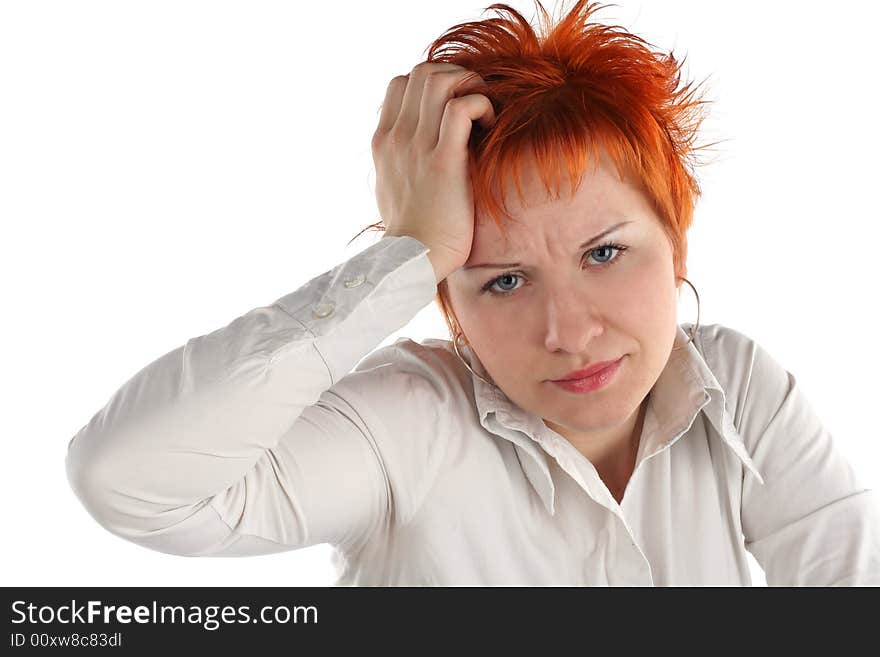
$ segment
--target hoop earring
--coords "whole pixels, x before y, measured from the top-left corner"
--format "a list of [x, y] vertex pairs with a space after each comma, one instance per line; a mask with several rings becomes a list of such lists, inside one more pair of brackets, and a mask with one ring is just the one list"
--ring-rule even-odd
[[453, 341], [453, 346], [456, 353], [464, 365], [473, 375], [481, 380], [488, 385], [495, 385], [488, 381], [477, 373], [469, 366], [467, 362], [462, 356], [459, 350], [458, 345], [458, 341], [463, 335], [459, 333], [455, 333]]
[[698, 292], [692, 283], [686, 277], [676, 277], [678, 278], [688, 283], [688, 284], [692, 289], [695, 295], [697, 302], [697, 317], [696, 324], [692, 327], [688, 341], [681, 345], [672, 348], [672, 350], [677, 350], [686, 347], [690, 342], [694, 340], [696, 332], [699, 326], [700, 318], [700, 300]]

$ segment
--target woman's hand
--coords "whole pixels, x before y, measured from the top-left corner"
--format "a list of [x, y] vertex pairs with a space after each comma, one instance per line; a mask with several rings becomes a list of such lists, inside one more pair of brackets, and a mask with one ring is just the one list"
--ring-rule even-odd
[[480, 75], [457, 65], [422, 61], [408, 75], [395, 77], [389, 83], [378, 126], [372, 138], [371, 146], [376, 172], [376, 195], [380, 214], [386, 227], [385, 236], [410, 235], [430, 248], [429, 255], [439, 282], [467, 262], [473, 241], [474, 217], [473, 191], [469, 169], [468, 144], [473, 120], [488, 128], [495, 123], [495, 113], [490, 100], [483, 94], [465, 92], [485, 84]]

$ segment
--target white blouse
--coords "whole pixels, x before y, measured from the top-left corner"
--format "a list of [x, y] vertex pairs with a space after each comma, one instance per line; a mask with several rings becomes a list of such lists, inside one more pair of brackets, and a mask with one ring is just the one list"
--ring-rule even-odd
[[[70, 441], [65, 466], [72, 489], [96, 521], [115, 535], [154, 550], [186, 556], [244, 556], [278, 552], [323, 543], [333, 545], [339, 585], [611, 585], [616, 586], [751, 585], [746, 549], [761, 563], [769, 585], [880, 585], [880, 507], [872, 491], [863, 487], [791, 375], [747, 335], [717, 324], [699, 327], [695, 341], [675, 351], [650, 392], [634, 472], [618, 505], [588, 459], [536, 416], [516, 407], [501, 390], [470, 375], [445, 339], [399, 340], [375, 349], [435, 298], [436, 280], [426, 246], [410, 236], [386, 237], [268, 306], [255, 308], [211, 333], [191, 339], [138, 371]], [[676, 344], [683, 344], [692, 325], [679, 326]], [[472, 368], [488, 379], [478, 360], [465, 350]]]

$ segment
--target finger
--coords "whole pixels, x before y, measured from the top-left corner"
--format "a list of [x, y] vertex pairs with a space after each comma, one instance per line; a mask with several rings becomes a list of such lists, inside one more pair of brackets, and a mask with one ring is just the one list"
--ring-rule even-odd
[[385, 99], [381, 107], [381, 112], [379, 121], [376, 132], [388, 132], [394, 124], [399, 114], [408, 79], [408, 75], [400, 75], [394, 77], [389, 83], [386, 92]]
[[430, 75], [425, 81], [425, 89], [422, 96], [419, 119], [415, 137], [418, 141], [428, 147], [432, 148], [436, 146], [439, 140], [440, 126], [447, 102], [454, 97], [464, 95], [473, 90], [485, 88], [485, 83], [478, 73], [464, 69], [452, 71], [439, 71]]
[[422, 95], [426, 77], [432, 71], [459, 71], [464, 70], [462, 66], [440, 62], [421, 62], [414, 67], [409, 76], [400, 111], [394, 126], [395, 131], [404, 137], [411, 137], [415, 132], [418, 126]]
[[488, 97], [482, 94], [470, 94], [454, 98], [447, 102], [441, 123], [437, 148], [440, 155], [453, 156], [466, 150], [474, 121], [478, 121], [482, 126], [488, 129], [494, 124], [496, 118], [493, 106]]

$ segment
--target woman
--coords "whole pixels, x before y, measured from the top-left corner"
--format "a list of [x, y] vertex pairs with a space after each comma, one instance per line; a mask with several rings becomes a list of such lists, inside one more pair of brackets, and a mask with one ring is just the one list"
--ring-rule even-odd
[[[555, 26], [546, 21], [540, 35], [511, 7], [493, 4], [502, 17], [455, 26], [433, 44], [427, 61], [391, 81], [372, 144], [383, 239], [267, 307], [257, 307], [212, 333], [191, 339], [135, 374], [71, 441], [65, 465], [74, 491], [97, 521], [116, 535], [155, 550], [183, 555], [239, 556], [280, 552], [325, 542], [334, 545], [340, 585], [749, 585], [746, 549], [761, 562], [770, 585], [880, 585], [880, 513], [871, 491], [863, 488], [789, 373], [747, 335], [722, 325], [678, 324], [675, 305], [686, 275], [687, 236], [699, 187], [689, 168], [701, 101], [678, 83], [678, 63], [650, 51], [638, 36], [587, 21], [596, 7], [581, 1]], [[452, 340], [399, 341], [374, 349], [434, 299], [446, 315]]]

